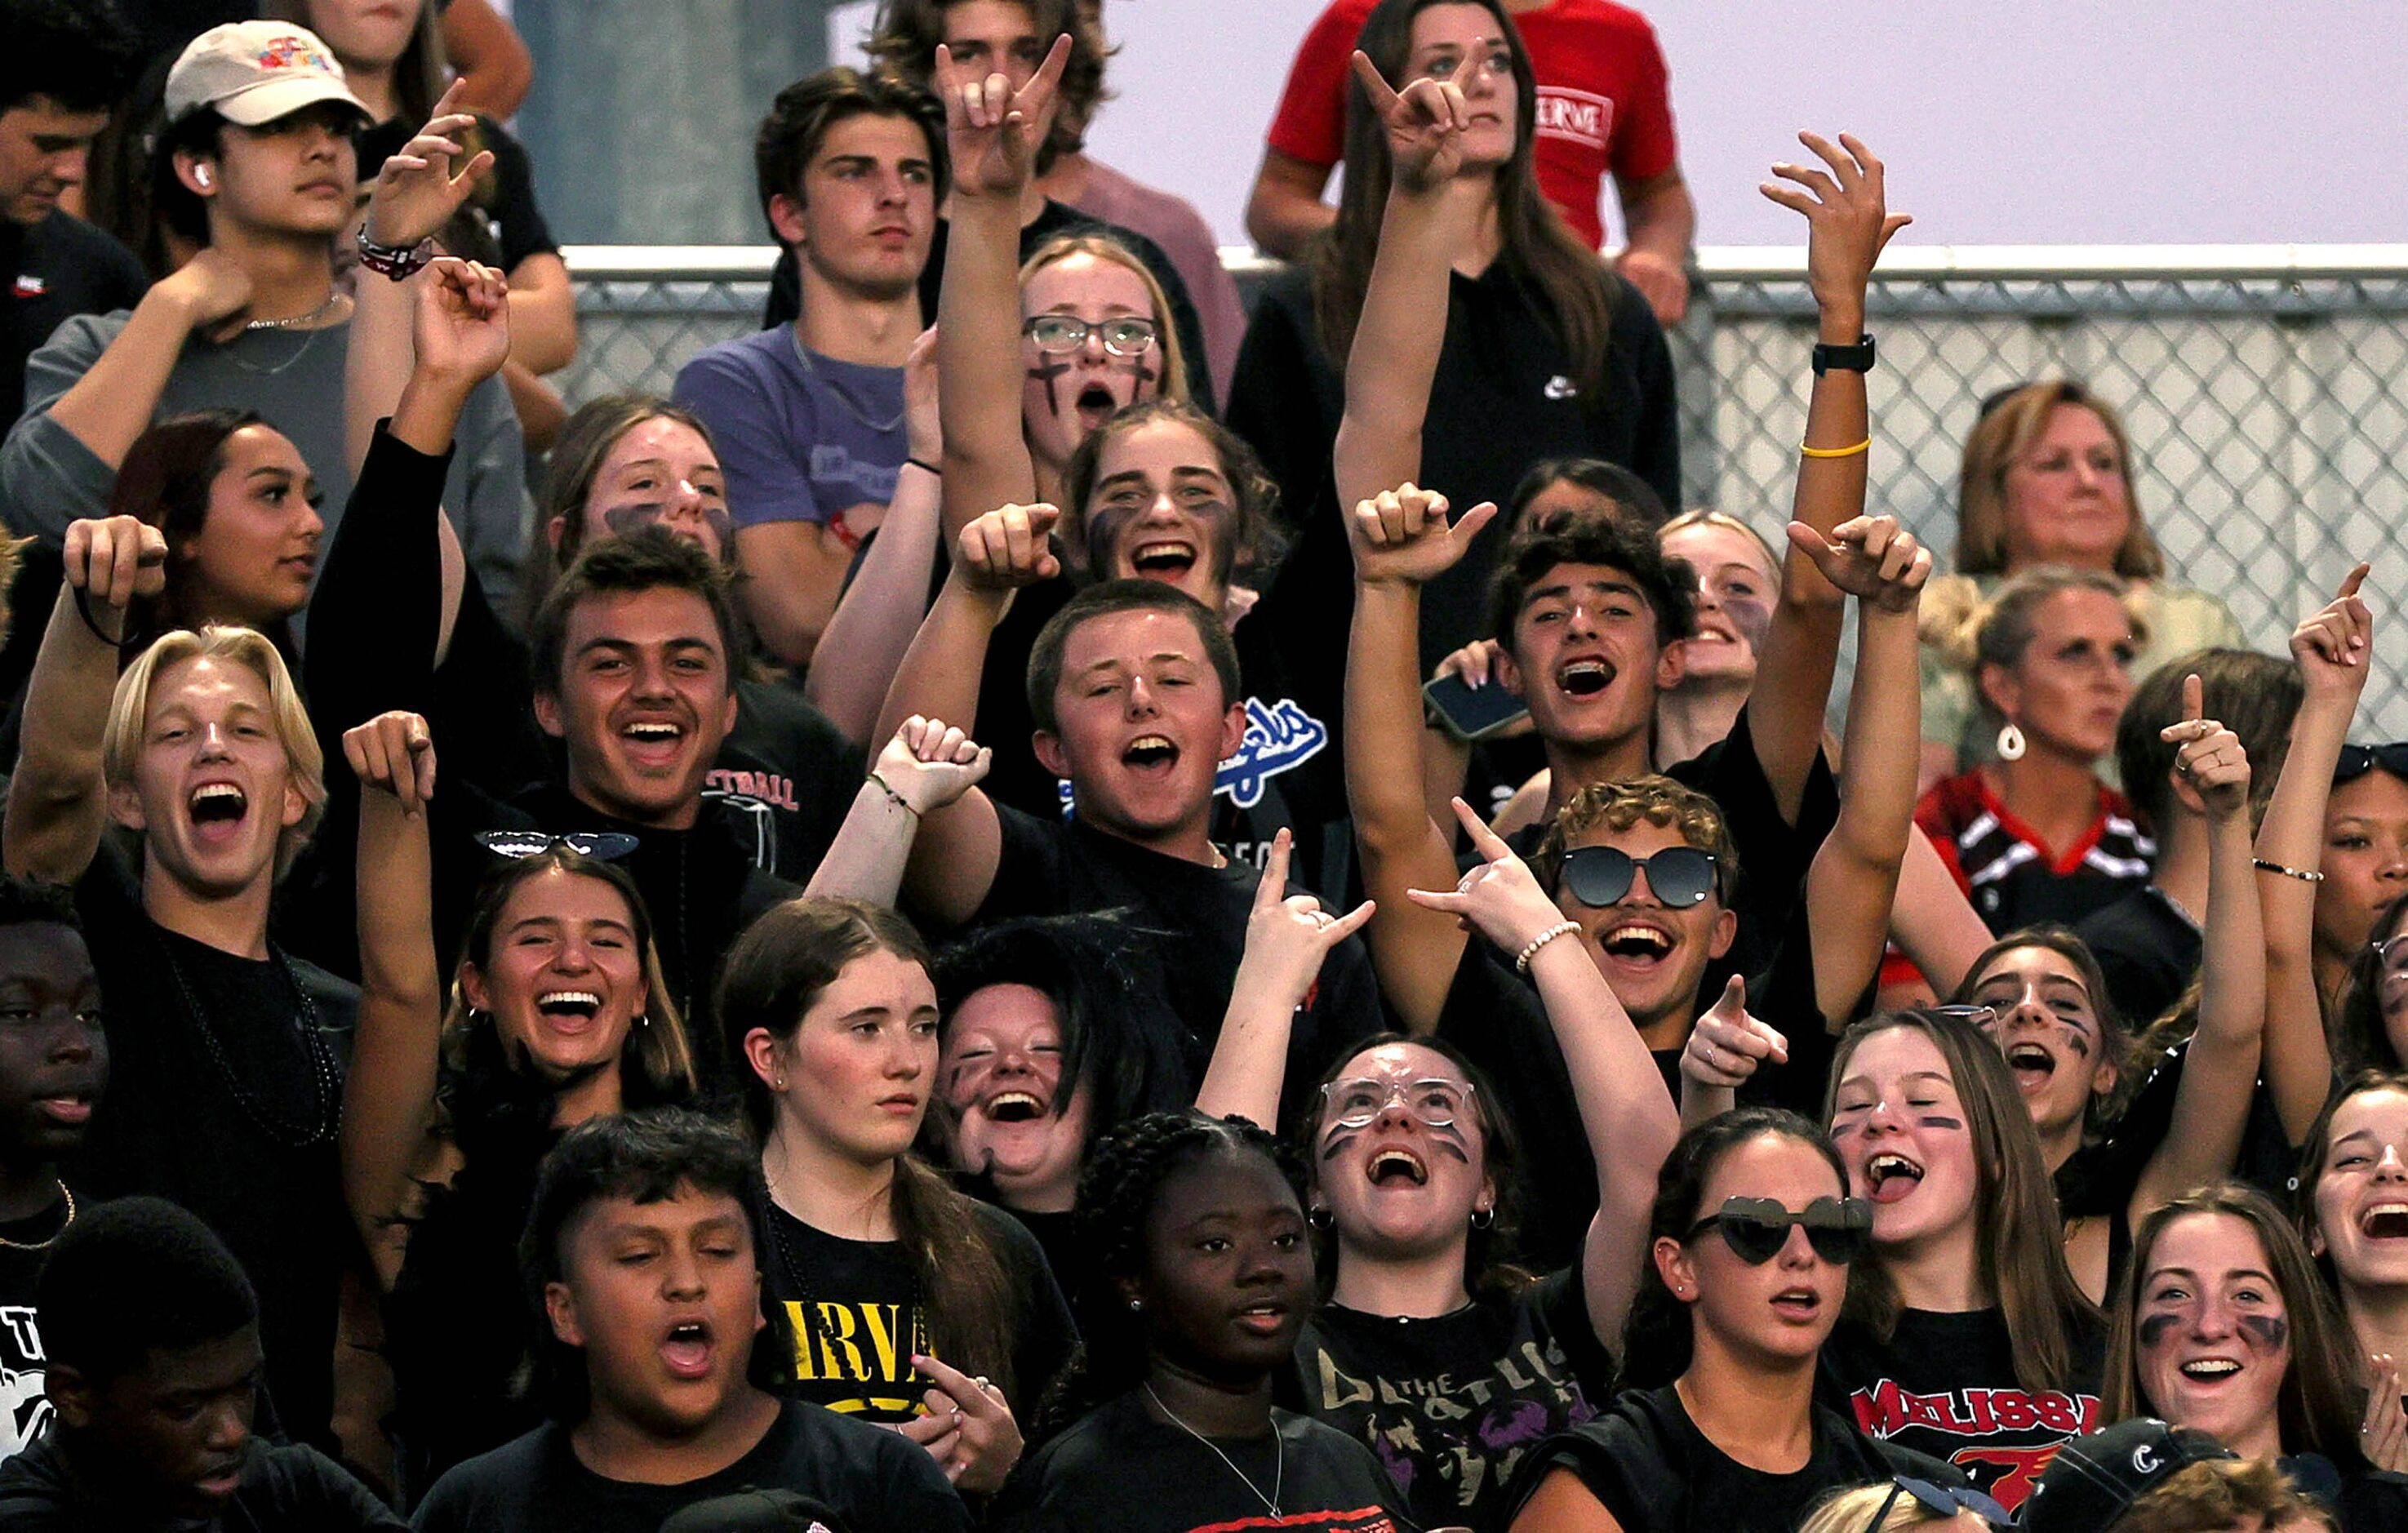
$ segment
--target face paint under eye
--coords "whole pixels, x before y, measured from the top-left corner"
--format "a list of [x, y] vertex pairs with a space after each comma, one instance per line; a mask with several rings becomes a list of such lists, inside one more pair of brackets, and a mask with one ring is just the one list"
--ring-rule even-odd
[[1140, 388], [1154, 383], [1159, 376], [1158, 372], [1148, 365], [1149, 351], [1132, 357], [1114, 359], [1131, 374]]
[[2286, 1319], [2280, 1316], [2258, 1314], [2245, 1314], [2236, 1318], [2238, 1327], [2255, 1339], [2268, 1351], [2279, 1352], [2287, 1345], [2288, 1328]]
[[1336, 1158], [1362, 1136], [1363, 1130], [1340, 1125], [1332, 1129], [1324, 1139], [1320, 1159], [1326, 1162]]
[[2175, 1313], [2160, 1311], [2143, 1317], [2138, 1328], [2138, 1336], [2143, 1347], [2156, 1351], [2163, 1345], [2168, 1335], [2182, 1325], [2184, 1317]]
[[1028, 378], [1041, 381], [1044, 387], [1048, 410], [1058, 414], [1059, 407], [1057, 380], [1071, 369], [1071, 364], [1065, 362], [1048, 362], [1025, 370]]
[[1439, 1148], [1468, 1167], [1471, 1163], [1468, 1143], [1455, 1126], [1451, 1125], [1442, 1126], [1426, 1126], [1433, 1143]]
[[1961, 1119], [1944, 1115], [1933, 1114], [1920, 1117], [1917, 1121], [1919, 1126], [1941, 1131], [1960, 1131], [1965, 1125]]

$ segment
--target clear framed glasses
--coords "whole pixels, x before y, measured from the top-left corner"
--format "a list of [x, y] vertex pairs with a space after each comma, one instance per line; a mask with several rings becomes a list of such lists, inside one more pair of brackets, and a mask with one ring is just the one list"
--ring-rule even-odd
[[2376, 954], [2377, 978], [2386, 981], [2396, 981], [2408, 975], [2408, 930], [2384, 940], [2372, 942], [2368, 945]]
[[1356, 1078], [1328, 1082], [1322, 1087], [1325, 1101], [1339, 1126], [1360, 1127], [1369, 1125], [1393, 1103], [1400, 1103], [1419, 1121], [1431, 1127], [1448, 1126], [1465, 1112], [1472, 1089], [1468, 1083], [1432, 1077], [1404, 1082], [1385, 1078]]
[[1091, 334], [1099, 335], [1107, 353], [1125, 357], [1142, 355], [1154, 346], [1159, 332], [1153, 321], [1134, 316], [1111, 319], [1094, 324], [1075, 315], [1052, 313], [1035, 316], [1024, 322], [1023, 334], [1034, 341], [1041, 352], [1059, 355], [1082, 349]]

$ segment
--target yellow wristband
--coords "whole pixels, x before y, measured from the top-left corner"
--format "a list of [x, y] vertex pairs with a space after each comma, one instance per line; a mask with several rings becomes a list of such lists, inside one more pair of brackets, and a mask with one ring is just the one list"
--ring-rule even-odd
[[1799, 452], [1808, 458], [1828, 459], [1842, 458], [1867, 452], [1872, 440], [1869, 437], [1849, 447], [1835, 449], [1819, 449], [1800, 443]]

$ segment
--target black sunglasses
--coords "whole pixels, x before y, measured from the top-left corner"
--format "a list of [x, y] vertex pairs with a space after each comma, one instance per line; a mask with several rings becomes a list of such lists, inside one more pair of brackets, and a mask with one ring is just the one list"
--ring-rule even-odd
[[1698, 1222], [1683, 1239], [1689, 1242], [1710, 1228], [1718, 1230], [1729, 1250], [1747, 1265], [1760, 1266], [1773, 1259], [1784, 1246], [1791, 1227], [1804, 1227], [1815, 1254], [1834, 1266], [1850, 1266], [1861, 1255], [1873, 1225], [1871, 1203], [1856, 1197], [1819, 1197], [1802, 1211], [1790, 1211], [1777, 1198], [1735, 1196], [1727, 1200], [1719, 1211]]
[[1978, 1490], [1942, 1486], [1928, 1481], [1900, 1476], [1893, 1479], [1889, 1494], [1865, 1528], [1865, 1533], [1877, 1533], [1902, 1496], [1911, 1497], [1925, 1509], [1942, 1518], [1952, 1518], [1960, 1512], [1971, 1512], [1996, 1528], [2012, 1528], [2014, 1519], [2000, 1503]]
[[1652, 895], [1663, 905], [1675, 908], [1695, 907], [1715, 891], [1717, 860], [1712, 853], [1692, 847], [1675, 846], [1636, 860], [1616, 847], [1585, 847], [1564, 853], [1559, 882], [1582, 904], [1598, 910], [1613, 906], [1629, 894], [1638, 871], [1644, 869]]
[[2338, 785], [2353, 781], [2379, 765], [2385, 771], [2397, 778], [2408, 781], [2408, 740], [2370, 745], [2348, 744], [2343, 748], [2337, 759], [2332, 778], [2333, 784]]
[[639, 841], [635, 835], [623, 832], [576, 832], [559, 835], [525, 830], [496, 830], [477, 833], [475, 839], [494, 855], [516, 860], [540, 856], [559, 846], [587, 858], [608, 861], [617, 860], [635, 851]]

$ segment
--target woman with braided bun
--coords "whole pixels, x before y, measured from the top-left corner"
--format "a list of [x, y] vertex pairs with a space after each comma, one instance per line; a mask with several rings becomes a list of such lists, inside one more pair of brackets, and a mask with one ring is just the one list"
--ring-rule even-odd
[[1083, 1344], [1047, 1415], [1067, 1425], [1033, 1455], [996, 1504], [990, 1526], [1012, 1533], [1063, 1533], [1106, 1526], [1125, 1533], [1190, 1533], [1217, 1526], [1270, 1526], [1313, 1533], [1406, 1526], [1399, 1497], [1372, 1453], [1332, 1427], [1272, 1405], [1274, 1380], [1288, 1368], [1312, 1297], [1313, 1265], [1295, 1160], [1269, 1133], [1242, 1119], [1215, 1119], [1194, 1111], [1143, 1115], [1100, 1143], [1083, 1174], [1078, 1205], [1095, 1272], [1080, 1296]]

